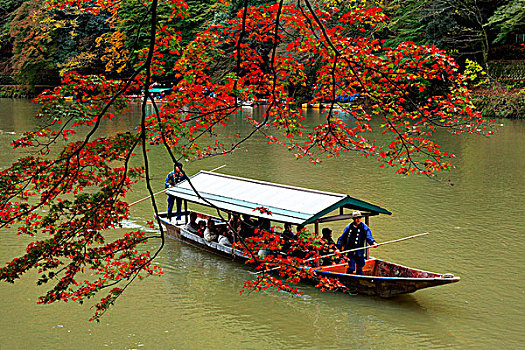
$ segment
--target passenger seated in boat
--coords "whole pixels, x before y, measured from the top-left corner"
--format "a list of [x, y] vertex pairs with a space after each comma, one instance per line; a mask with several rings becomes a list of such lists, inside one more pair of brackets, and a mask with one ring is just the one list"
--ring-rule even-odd
[[286, 240], [292, 240], [296, 238], [296, 235], [293, 233], [292, 228], [292, 224], [288, 223], [285, 223], [283, 232], [281, 233], [281, 237]]
[[218, 237], [218, 242], [219, 244], [224, 245], [230, 247], [232, 246], [232, 243], [230, 239], [231, 235], [230, 236], [230, 232], [225, 226], [224, 228], [220, 233]]
[[269, 219], [265, 218], [260, 218], [257, 222], [257, 228], [266, 232], [272, 232], [271, 227], [271, 222]]
[[[332, 237], [332, 230], [329, 228], [322, 228], [322, 236], [321, 241], [322, 245], [319, 250], [319, 255], [322, 256], [333, 254], [337, 250], [337, 246]], [[333, 256], [322, 258], [318, 262], [322, 266], [331, 265], [335, 263], [338, 259]]]
[[196, 234], [199, 228], [199, 226], [196, 221], [197, 219], [197, 213], [193, 212], [191, 212], [189, 216], [190, 217], [190, 221], [185, 225], [184, 229], [185, 229], [191, 233], [195, 233]]
[[215, 241], [217, 243], [218, 235], [217, 231], [215, 227], [215, 222], [211, 219], [209, 219], [208, 222], [207, 226], [204, 232], [204, 239], [209, 242]]
[[[312, 245], [306, 245], [305, 242], [301, 242], [300, 231], [293, 237], [295, 238], [288, 241], [289, 243], [289, 247], [287, 251], [287, 254], [293, 257], [301, 259], [308, 259], [312, 257], [317, 255], [318, 252], [316, 247]], [[316, 261], [311, 261], [310, 264], [312, 265], [316, 265]], [[296, 242], [296, 245], [292, 244]], [[290, 229], [291, 232], [291, 226]]]
[[198, 223], [198, 229], [196, 234], [201, 237], [204, 237], [204, 232], [206, 228], [206, 221], [204, 220], [200, 220]]
[[281, 233], [281, 237], [284, 241], [282, 248], [282, 252], [286, 252], [290, 249], [291, 243], [291, 241], [296, 239], [296, 237], [292, 230], [292, 225], [289, 223], [285, 223], [283, 232]]
[[228, 223], [230, 233], [233, 238], [233, 241], [237, 241], [242, 229], [242, 222], [239, 214], [235, 213], [234, 212]]
[[[260, 238], [265, 233], [273, 233], [272, 229], [271, 228], [271, 222], [269, 219], [265, 218], [260, 218], [257, 222], [257, 234]], [[260, 249], [258, 252], [258, 256], [262, 259], [266, 258], [268, 255], [277, 253], [272, 250], [264, 248], [265, 249]]]
[[241, 225], [241, 237], [246, 238], [254, 236], [254, 230], [257, 225], [256, 221], [250, 217], [250, 215], [245, 214], [244, 213], [243, 218]]

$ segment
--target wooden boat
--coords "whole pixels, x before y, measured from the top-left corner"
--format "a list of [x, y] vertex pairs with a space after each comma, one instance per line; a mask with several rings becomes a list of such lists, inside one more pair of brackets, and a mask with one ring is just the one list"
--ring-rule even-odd
[[[210, 172], [202, 171], [190, 178], [190, 181], [184, 181], [167, 190], [168, 194], [183, 200], [184, 206], [182, 223], [166, 219], [166, 213], [160, 214], [158, 218], [165, 228], [169, 237], [178, 239], [200, 248], [243, 262], [249, 258], [239, 250], [213, 242], [209, 242], [186, 229], [184, 223], [188, 221], [188, 202], [211, 207], [225, 213], [225, 218], [232, 213], [246, 214], [255, 217], [268, 219], [278, 224], [289, 223], [302, 227], [313, 224], [315, 234], [319, 234], [319, 225], [338, 220], [348, 220], [352, 217], [345, 210], [360, 210], [365, 218], [365, 223], [369, 226], [369, 217], [381, 214], [391, 215], [390, 211], [373, 204], [342, 194], [326, 192], [248, 179]], [[304, 267], [313, 270], [319, 275], [337, 279], [353, 293], [385, 297], [414, 292], [420, 289], [457, 282], [461, 279], [451, 274], [441, 274], [411, 268], [371, 257], [367, 256], [362, 275], [346, 274], [347, 263], [318, 267]], [[221, 218], [197, 212], [199, 219], [213, 220], [220, 225], [225, 223]], [[256, 210], [265, 207], [264, 211]]]

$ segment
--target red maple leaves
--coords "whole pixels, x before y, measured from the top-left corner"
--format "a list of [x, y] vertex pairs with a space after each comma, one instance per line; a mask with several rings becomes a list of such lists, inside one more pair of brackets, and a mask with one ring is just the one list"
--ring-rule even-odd
[[[25, 254], [0, 269], [0, 279], [12, 282], [30, 269], [35, 269], [41, 274], [40, 283], [57, 282], [40, 301], [44, 303], [65, 300], [83, 301], [102, 290], [112, 288], [97, 306], [97, 318], [104, 312], [136, 277], [160, 273], [151, 263], [157, 253], [142, 252], [136, 247], [148, 240], [143, 231], [132, 232], [108, 243], [105, 233], [130, 216], [125, 196], [131, 185], [144, 175], [149, 187], [147, 145], [163, 144], [174, 161], [182, 158], [193, 159], [230, 153], [257, 132], [263, 132], [270, 142], [286, 146], [297, 155], [318, 163], [321, 155], [336, 156], [345, 151], [354, 151], [367, 157], [372, 157], [404, 174], [413, 173], [429, 175], [450, 168], [451, 154], [442, 150], [432, 137], [440, 129], [456, 133], [491, 134], [485, 122], [472, 106], [465, 82], [453, 60], [435, 47], [406, 42], [388, 48], [381, 39], [379, 30], [386, 17], [378, 7], [314, 4], [308, 1], [288, 5], [281, 1], [257, 7], [245, 7], [233, 18], [216, 23], [204, 30], [182, 51], [178, 45], [180, 34], [156, 23], [157, 0], [144, 1], [145, 16], [151, 16], [150, 46], [137, 50], [129, 78], [111, 79], [101, 75], [85, 75], [72, 71], [64, 73], [61, 86], [40, 95], [35, 101], [41, 106], [38, 116], [46, 125], [13, 142], [13, 147], [39, 150], [37, 154], [21, 157], [10, 168], [0, 172], [0, 227], [17, 226], [20, 234], [35, 236]], [[273, 255], [274, 260], [265, 260], [262, 266], [280, 266], [280, 278], [268, 276], [245, 283], [246, 289], [262, 289], [272, 286], [295, 293], [296, 289], [283, 281], [294, 283], [313, 273], [304, 267], [315, 241], [307, 239], [299, 249], [308, 255], [299, 258]], [[142, 91], [142, 119], [133, 131], [101, 136], [96, 133], [105, 120], [119, 117], [137, 91]], [[219, 133], [230, 126], [246, 101], [267, 104], [259, 119], [245, 118], [251, 127], [248, 133], [235, 135], [234, 142], [226, 144]], [[106, 10], [118, 20], [119, 1], [50, 0], [48, 5], [64, 8], [73, 6], [87, 8], [96, 16]], [[300, 102], [324, 104], [323, 120], [309, 129], [304, 126], [304, 117], [299, 107]], [[154, 100], [150, 88], [152, 76], [174, 76], [172, 88], [160, 104]], [[281, 243], [274, 235], [263, 234], [248, 245], [252, 252], [262, 248], [277, 252]], [[170, 0], [171, 16], [185, 18], [187, 6], [183, 1]], [[378, 124], [388, 141], [379, 143], [367, 137], [373, 126]], [[166, 69], [166, 54], [180, 55], [172, 72]], [[144, 158], [144, 166], [132, 167], [130, 162], [139, 151]], [[320, 278], [319, 287], [341, 288], [335, 281]], [[148, 114], [145, 107], [147, 100], [153, 103], [154, 113]], [[360, 96], [351, 102], [342, 102], [344, 96]], [[89, 271], [91, 275], [82, 282], [77, 281]], [[163, 231], [157, 238], [164, 242]]]

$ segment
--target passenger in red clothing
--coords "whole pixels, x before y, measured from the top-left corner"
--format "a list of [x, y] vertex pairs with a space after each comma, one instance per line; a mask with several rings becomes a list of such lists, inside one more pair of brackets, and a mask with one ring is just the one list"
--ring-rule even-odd
[[198, 236], [203, 237], [204, 237], [204, 232], [206, 228], [206, 224], [205, 220], [200, 220], [198, 223], [199, 229], [198, 227], [197, 234]]

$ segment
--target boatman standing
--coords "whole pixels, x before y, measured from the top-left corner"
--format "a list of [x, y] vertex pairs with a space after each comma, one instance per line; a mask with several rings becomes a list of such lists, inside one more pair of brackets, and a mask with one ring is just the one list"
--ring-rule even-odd
[[[178, 162], [174, 164], [174, 170], [168, 174], [165, 180], [165, 187], [166, 189], [174, 186], [184, 180], [188, 179], [182, 170], [182, 164]], [[168, 194], [168, 201], [167, 218], [169, 221], [172, 216], [172, 212], [174, 203], [176, 198], [177, 203], [177, 207], [176, 218], [177, 221], [181, 220], [181, 213], [182, 199], [174, 197]]]
[[[362, 215], [360, 211], [353, 211], [352, 216], [353, 222], [346, 226], [341, 236], [338, 240], [337, 245], [340, 250], [343, 251], [364, 247], [365, 241], [372, 246], [376, 246], [376, 243], [368, 226], [361, 221]], [[365, 262], [365, 250], [363, 249], [353, 252], [346, 253], [349, 259], [349, 264], [347, 273], [354, 273], [354, 268], [357, 275], [362, 275]]]

